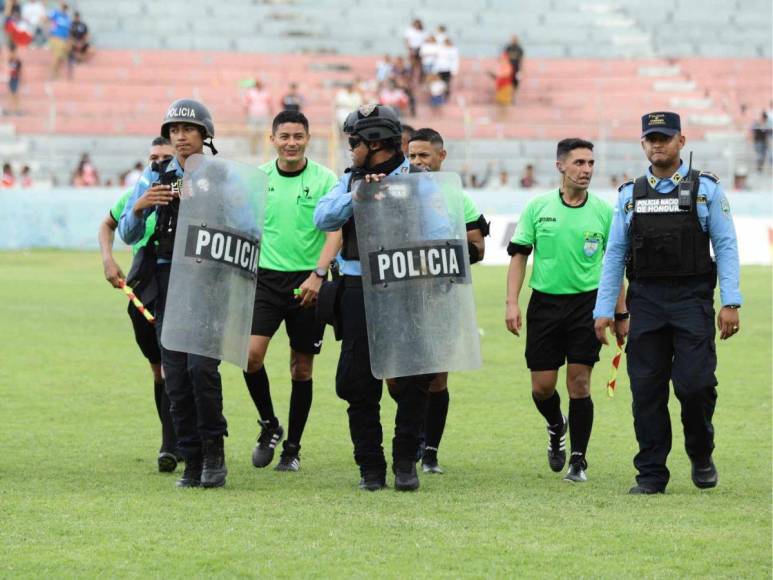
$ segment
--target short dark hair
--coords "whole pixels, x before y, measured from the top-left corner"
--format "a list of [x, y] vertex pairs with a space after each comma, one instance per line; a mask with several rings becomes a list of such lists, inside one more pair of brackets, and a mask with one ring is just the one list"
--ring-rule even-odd
[[592, 152], [594, 146], [592, 142], [578, 138], [567, 138], [560, 141], [557, 146], [557, 159], [563, 159], [573, 150], [582, 148], [591, 150]]
[[402, 132], [404, 133], [408, 133], [410, 137], [411, 136], [415, 133], [416, 130], [410, 125], [402, 123]]
[[286, 123], [297, 123], [302, 125], [307, 133], [309, 132], [309, 123], [307, 117], [302, 113], [298, 111], [291, 111], [287, 110], [281, 112], [274, 117], [272, 124], [272, 132], [275, 133], [280, 125]]
[[436, 130], [429, 128], [422, 128], [415, 131], [410, 137], [409, 142], [420, 141], [424, 141], [434, 145], [444, 146], [444, 142], [442, 137]]
[[151, 144], [151, 146], [171, 146], [171, 144], [170, 140], [164, 137], [159, 136], [159, 137], [154, 138]]

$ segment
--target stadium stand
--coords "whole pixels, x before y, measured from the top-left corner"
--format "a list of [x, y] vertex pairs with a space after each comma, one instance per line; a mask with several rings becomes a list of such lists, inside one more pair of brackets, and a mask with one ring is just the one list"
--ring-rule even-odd
[[[515, 176], [528, 163], [536, 163], [538, 182], [546, 183], [551, 175], [555, 140], [572, 134], [598, 141], [600, 178], [636, 172], [642, 160], [638, 142], [639, 116], [647, 110], [678, 109], [697, 159], [723, 159], [725, 179], [740, 165], [752, 166], [748, 134], [751, 121], [771, 105], [771, 5], [769, 1], [655, 0], [646, 3], [586, 0], [569, 12], [556, 0], [485, 0], [474, 5], [460, 0], [396, 0], [387, 8], [374, 8], [363, 1], [316, 0], [210, 3], [176, 0], [105, 3], [101, 0], [78, 0], [77, 6], [89, 23], [98, 53], [88, 65], [77, 67], [74, 80], [47, 81], [48, 54], [45, 50], [25, 49], [24, 114], [0, 126], [0, 158], [31, 165], [34, 176], [65, 182], [80, 152], [88, 150], [103, 175], [115, 175], [133, 163], [157, 128], [166, 104], [185, 94], [206, 101], [217, 119], [219, 149], [231, 157], [249, 160], [239, 83], [259, 75], [277, 99], [290, 81], [298, 82], [306, 98], [305, 109], [317, 137], [311, 154], [339, 166], [343, 157], [335, 137], [333, 95], [342, 82], [374, 75], [377, 54], [403, 54], [402, 32], [413, 15], [433, 25], [445, 24], [464, 58], [452, 101], [436, 116], [421, 98], [415, 125], [432, 125], [449, 139], [449, 169], [480, 168], [492, 160]], [[515, 31], [526, 49], [526, 62], [515, 106], [504, 111], [492, 105], [495, 55]], [[364, 15], [378, 26], [365, 26]]]

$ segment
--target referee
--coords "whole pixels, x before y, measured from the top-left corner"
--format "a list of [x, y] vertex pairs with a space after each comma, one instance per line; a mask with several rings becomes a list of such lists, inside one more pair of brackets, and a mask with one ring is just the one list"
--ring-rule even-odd
[[[174, 472], [177, 467], [176, 438], [170, 408], [170, 402], [165, 390], [165, 385], [161, 367], [161, 355], [154, 327], [133, 304], [129, 303], [128, 314], [131, 321], [137, 345], [149, 363], [154, 381], [154, 395], [157, 412], [162, 426], [162, 440], [157, 459], [158, 471], [163, 472]], [[121, 288], [120, 283], [126, 278], [112, 253], [116, 228], [124, 208], [134, 188], [125, 192], [116, 202], [100, 225], [98, 237], [103, 264], [105, 278], [115, 288]], [[172, 159], [175, 152], [169, 140], [159, 136], [152, 140], [148, 159], [151, 164], [165, 163]], [[144, 235], [141, 240], [132, 246], [132, 252], [134, 256], [147, 244], [155, 229], [156, 213], [148, 216]], [[145, 300], [145, 305], [152, 310], [156, 308], [152, 302]]]
[[[448, 372], [437, 374], [430, 384], [424, 423], [424, 444], [421, 460], [424, 473], [437, 473], [442, 474], [443, 470], [438, 461], [438, 450], [443, 434], [448, 413], [450, 399], [448, 389]], [[408, 156], [412, 165], [431, 172], [441, 171], [443, 162], [447, 156], [442, 136], [436, 131], [430, 128], [422, 128], [413, 132], [409, 138], [408, 149]], [[478, 209], [473, 199], [463, 190], [464, 212], [470, 261], [473, 264], [482, 260], [485, 252], [485, 238], [489, 232], [489, 227], [483, 215]]]
[[277, 158], [261, 167], [269, 176], [264, 232], [261, 249], [250, 345], [248, 368], [244, 376], [250, 395], [260, 415], [261, 432], [252, 455], [253, 466], [260, 468], [268, 466], [273, 459], [276, 446], [284, 436], [284, 430], [275, 414], [264, 360], [270, 341], [283, 321], [290, 341], [291, 352], [290, 356], [291, 392], [287, 439], [276, 471], [298, 471], [300, 464], [300, 443], [312, 402], [312, 372], [314, 356], [320, 353], [325, 326], [316, 320], [314, 306], [321, 284], [327, 277], [329, 264], [340, 248], [341, 234], [337, 231], [326, 234], [315, 227], [312, 217], [318, 200], [336, 184], [337, 178], [330, 170], [306, 157], [305, 152], [310, 139], [308, 120], [301, 112], [284, 110], [273, 119], [271, 141], [277, 153]]
[[[590, 394], [590, 379], [593, 366], [598, 361], [601, 345], [594, 332], [593, 312], [612, 216], [612, 207], [588, 191], [594, 168], [593, 143], [571, 137], [558, 142], [556, 167], [561, 175], [561, 188], [530, 200], [524, 210], [508, 249], [511, 259], [508, 274], [505, 322], [509, 331], [520, 337], [522, 318], [519, 302], [528, 256], [534, 251], [533, 271], [528, 285], [533, 289], [527, 312], [526, 362], [531, 372], [532, 397], [537, 408], [548, 423], [548, 464], [553, 471], [560, 472], [566, 463], [565, 442], [568, 427], [571, 440], [571, 458], [565, 480], [572, 482], [586, 482], [586, 454], [593, 423], [593, 405]], [[556, 389], [558, 369], [567, 362], [567, 387], [570, 399], [568, 422], [561, 410], [560, 397]], [[622, 313], [616, 323], [618, 337], [626, 335], [628, 322]], [[618, 296], [617, 313], [625, 312], [623, 292]]]

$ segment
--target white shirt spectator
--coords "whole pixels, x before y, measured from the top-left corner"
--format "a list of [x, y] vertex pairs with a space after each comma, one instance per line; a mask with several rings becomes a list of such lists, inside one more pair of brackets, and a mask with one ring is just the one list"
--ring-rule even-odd
[[454, 76], [458, 75], [459, 65], [459, 52], [456, 46], [447, 44], [443, 44], [438, 46], [437, 45], [433, 72], [438, 73], [445, 72], [449, 72]]
[[425, 39], [427, 35], [426, 31], [415, 28], [412, 24], [412, 26], [408, 27], [404, 33], [404, 38], [408, 47], [412, 50], [419, 50]]
[[425, 72], [430, 72], [434, 71], [435, 62], [437, 57], [439, 46], [434, 40], [434, 37], [431, 36], [420, 46], [419, 53], [423, 68]]
[[47, 13], [46, 8], [42, 0], [29, 0], [28, 2], [24, 3], [21, 9], [21, 18], [30, 25], [33, 29], [44, 26], [47, 20]]
[[363, 98], [361, 93], [352, 87], [345, 87], [336, 92], [335, 100], [336, 117], [339, 127], [342, 127], [349, 113], [359, 108], [363, 103]]

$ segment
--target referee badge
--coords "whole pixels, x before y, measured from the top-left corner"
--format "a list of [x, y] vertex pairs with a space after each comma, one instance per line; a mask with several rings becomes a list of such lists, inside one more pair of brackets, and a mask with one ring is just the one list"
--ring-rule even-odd
[[602, 238], [600, 234], [596, 233], [589, 232], [585, 232], [584, 237], [585, 237], [583, 249], [586, 256], [591, 257], [595, 255], [601, 245]]

